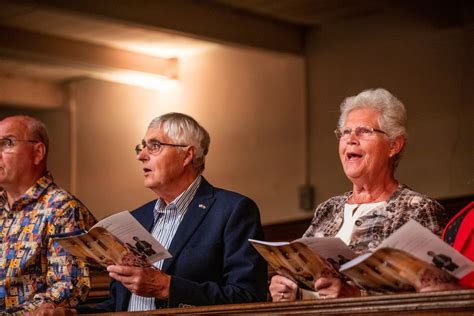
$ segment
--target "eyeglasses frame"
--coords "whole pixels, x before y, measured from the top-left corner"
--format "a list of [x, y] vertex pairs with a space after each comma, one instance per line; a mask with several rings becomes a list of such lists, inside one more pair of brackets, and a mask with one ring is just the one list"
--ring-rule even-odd
[[[357, 126], [359, 127], [351, 128], [347, 128], [350, 129], [350, 134], [346, 135], [349, 136], [352, 134], [353, 130], [357, 138], [361, 136], [357, 134], [356, 130], [362, 128], [369, 130], [371, 133], [372, 134], [375, 132], [381, 133], [387, 135], [387, 134], [385, 131], [375, 128], [363, 126]], [[340, 128], [336, 128], [334, 131], [335, 135], [338, 140], [340, 140], [346, 136], [344, 135], [343, 135]]]
[[[41, 141], [37, 140], [31, 140], [25, 139], [27, 140], [21, 139], [12, 138], [8, 137], [3, 137], [5, 138], [0, 138], [0, 143], [7, 140], [13, 144], [15, 143], [13, 142], [22, 142], [37, 143], [41, 143]], [[0, 152], [4, 152], [6, 150], [3, 148], [4, 147], [0, 145]]]
[[180, 147], [188, 147], [189, 145], [176, 144], [164, 143], [156, 140], [152, 142], [156, 143], [154, 144], [159, 144], [159, 148], [155, 151], [152, 151], [149, 146], [146, 142], [144, 142], [135, 146], [135, 151], [138, 156], [145, 148], [146, 148], [149, 154], [153, 154], [157, 152], [161, 149], [161, 146]]

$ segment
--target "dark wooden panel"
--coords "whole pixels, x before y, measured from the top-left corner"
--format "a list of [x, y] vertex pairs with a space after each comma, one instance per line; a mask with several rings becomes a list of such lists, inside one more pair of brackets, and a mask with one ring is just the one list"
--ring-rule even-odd
[[451, 218], [469, 203], [474, 200], [474, 194], [470, 195], [458, 197], [442, 199], [438, 199], [438, 202], [443, 205], [443, 206], [446, 210], [449, 216], [449, 218]]
[[301, 220], [289, 221], [281, 223], [268, 225], [263, 226], [264, 231], [266, 240], [271, 241], [288, 241], [296, 239], [301, 237], [308, 227], [310, 225], [312, 217]]
[[[202, 314], [238, 315], [251, 314], [267, 315], [282, 314], [319, 315], [441, 315], [473, 315], [474, 309], [474, 290], [427, 293], [420, 293], [374, 296], [369, 296], [357, 298], [349, 298], [303, 301], [287, 303], [260, 303], [238, 304], [185, 308], [172, 308], [139, 313], [141, 315]], [[109, 313], [109, 315], [128, 315], [129, 313], [123, 312], [121, 313]]]

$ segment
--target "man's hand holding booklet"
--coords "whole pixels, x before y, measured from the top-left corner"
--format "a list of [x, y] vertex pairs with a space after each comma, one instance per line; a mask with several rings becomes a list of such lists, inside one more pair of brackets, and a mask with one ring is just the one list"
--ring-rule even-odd
[[292, 280], [302, 288], [313, 289], [314, 281], [321, 277], [334, 276], [348, 278], [367, 291], [384, 292], [411, 291], [439, 283], [456, 283], [458, 279], [474, 271], [474, 262], [465, 257], [427, 229], [414, 220], [410, 220], [385, 240], [372, 252], [358, 256], [338, 238], [303, 238], [290, 242], [267, 242], [255, 240], [249, 240], [256, 249], [277, 273]]
[[58, 235], [54, 236], [54, 240], [60, 244], [66, 251], [77, 257], [93, 263], [97, 263], [105, 267], [113, 264], [117, 265], [138, 266], [145, 267], [152, 266], [154, 262], [171, 257], [170, 253], [127, 211], [119, 212], [100, 221], [87, 232], [79, 231], [73, 235], [62, 236]]

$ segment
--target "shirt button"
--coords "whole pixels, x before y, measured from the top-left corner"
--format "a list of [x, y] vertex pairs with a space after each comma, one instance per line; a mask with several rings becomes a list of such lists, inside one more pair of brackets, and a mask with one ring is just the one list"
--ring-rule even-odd
[[361, 226], [362, 225], [362, 221], [360, 220], [356, 220], [355, 223], [356, 226]]

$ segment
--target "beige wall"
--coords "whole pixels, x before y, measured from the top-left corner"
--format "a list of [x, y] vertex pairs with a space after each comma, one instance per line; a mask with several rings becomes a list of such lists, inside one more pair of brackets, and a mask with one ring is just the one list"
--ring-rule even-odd
[[[255, 50], [216, 46], [212, 49], [180, 60], [180, 80], [177, 86], [169, 90], [155, 91], [100, 81], [86, 80], [70, 83], [72, 104], [77, 108], [71, 121], [68, 106], [51, 110], [30, 110], [22, 108], [0, 108], [0, 116], [21, 112], [38, 116], [50, 127], [52, 143], [50, 166], [58, 183], [73, 191], [99, 218], [124, 209], [132, 209], [155, 197], [152, 192], [143, 188], [140, 164], [136, 161], [133, 148], [143, 137], [148, 123], [153, 117], [173, 110], [192, 115], [207, 128], [211, 135], [211, 147], [204, 176], [213, 184], [243, 193], [255, 199], [260, 207], [264, 224], [312, 216], [312, 212], [299, 211], [297, 191], [305, 179], [304, 146], [305, 67], [303, 58]], [[326, 25], [309, 33], [307, 49], [309, 76], [311, 148], [311, 180], [316, 189], [317, 203], [351, 188], [343, 174], [337, 154], [337, 142], [332, 134], [339, 112], [339, 105], [343, 98], [371, 87], [386, 87], [407, 105], [409, 120], [409, 140], [407, 149], [397, 174], [400, 180], [415, 189], [437, 198], [455, 197], [474, 193], [473, 145], [474, 97], [474, 67], [473, 27], [455, 28], [437, 28], [408, 19], [394, 16], [383, 16]], [[73, 148], [77, 149], [77, 156], [71, 156]]]
[[77, 148], [78, 152], [76, 194], [99, 218], [124, 209], [132, 209], [154, 198], [153, 194], [142, 186], [141, 168], [133, 152], [134, 145], [141, 141], [149, 122], [153, 117], [171, 111], [184, 112], [196, 118], [211, 134], [211, 146], [204, 175], [214, 185], [237, 191], [253, 198], [259, 205], [264, 223], [286, 220], [308, 215], [298, 210], [297, 189], [304, 181], [304, 69], [303, 58], [265, 52], [215, 46], [217, 47], [197, 55], [184, 58], [180, 62], [181, 71], [179, 85], [173, 89], [158, 92], [127, 86], [91, 80], [79, 81], [72, 84], [73, 96], [77, 109]]
[[48, 161], [49, 169], [52, 173], [56, 182], [67, 189], [70, 189], [70, 162], [69, 133], [69, 112], [66, 106], [50, 109], [33, 109], [28, 107], [12, 106], [5, 106], [0, 105], [0, 120], [7, 116], [16, 115], [27, 115], [36, 117], [45, 123], [48, 129], [50, 140], [50, 151], [48, 155]]
[[347, 191], [351, 186], [343, 174], [337, 153], [337, 142], [333, 133], [339, 113], [339, 105], [345, 97], [356, 94], [367, 88], [384, 87], [400, 98], [407, 106], [409, 139], [408, 145], [397, 174], [399, 180], [415, 189], [436, 198], [454, 197], [474, 193], [474, 139], [473, 135], [474, 107], [474, 67], [473, 27], [442, 29], [401, 17], [386, 15], [362, 20], [354, 19], [342, 23], [326, 25], [308, 35], [308, 53], [310, 81], [311, 127], [311, 141], [312, 181], [316, 188], [316, 199], [320, 202], [335, 194]]

